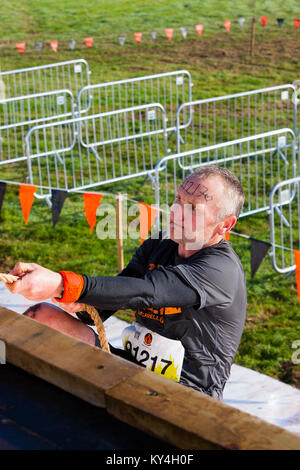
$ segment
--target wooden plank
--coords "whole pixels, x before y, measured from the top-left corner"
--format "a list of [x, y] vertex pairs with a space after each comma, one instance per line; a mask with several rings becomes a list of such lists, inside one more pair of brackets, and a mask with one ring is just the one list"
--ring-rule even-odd
[[117, 385], [105, 393], [107, 411], [120, 420], [147, 432], [180, 448], [186, 450], [223, 448], [228, 449], [267, 449], [271, 450], [278, 449], [300, 449], [300, 437], [281, 428], [239, 410], [199, 392], [144, 370], [138, 374]]
[[6, 342], [7, 362], [19, 367], [30, 373], [51, 383], [94, 405], [101, 407], [105, 406], [104, 394], [106, 390], [135, 374], [140, 372], [140, 367], [116, 356], [106, 353], [95, 347], [89, 345], [28, 318], [0, 307], [0, 338]]
[[6, 342], [7, 350], [7, 361], [51, 383], [96, 406], [106, 407], [109, 413], [120, 420], [170, 443], [179, 448], [191, 450], [198, 449], [300, 449], [300, 437], [198, 392], [192, 389], [158, 376], [136, 365], [86, 344], [28, 318], [15, 313], [4, 308], [0, 308], [0, 338]]

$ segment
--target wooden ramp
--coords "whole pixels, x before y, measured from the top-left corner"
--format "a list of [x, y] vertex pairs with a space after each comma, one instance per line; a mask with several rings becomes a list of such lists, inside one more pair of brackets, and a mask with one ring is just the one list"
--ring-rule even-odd
[[96, 406], [105, 408], [108, 413], [116, 418], [181, 449], [191, 450], [202, 449], [295, 449], [300, 449], [300, 437], [294, 434], [191, 389], [158, 376], [136, 365], [81, 342], [28, 318], [4, 308], [0, 308], [0, 339], [5, 341], [8, 362]]

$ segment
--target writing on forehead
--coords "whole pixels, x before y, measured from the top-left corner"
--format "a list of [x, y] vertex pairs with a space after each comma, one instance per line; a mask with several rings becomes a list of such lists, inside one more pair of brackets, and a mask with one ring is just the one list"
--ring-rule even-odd
[[192, 195], [198, 197], [202, 197], [207, 201], [211, 201], [214, 197], [207, 194], [208, 190], [208, 188], [201, 183], [191, 180], [187, 179], [182, 185], [182, 188], [187, 194]]

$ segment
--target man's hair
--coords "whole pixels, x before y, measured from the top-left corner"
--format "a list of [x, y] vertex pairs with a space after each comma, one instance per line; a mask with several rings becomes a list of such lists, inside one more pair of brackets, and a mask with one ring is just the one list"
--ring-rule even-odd
[[222, 206], [219, 208], [218, 219], [219, 220], [229, 215], [234, 215], [238, 218], [241, 212], [244, 203], [245, 197], [244, 191], [242, 185], [237, 177], [232, 173], [223, 167], [212, 166], [208, 167], [202, 167], [196, 170], [192, 175], [201, 180], [217, 176], [221, 178], [224, 184], [225, 193], [224, 198], [222, 202]]

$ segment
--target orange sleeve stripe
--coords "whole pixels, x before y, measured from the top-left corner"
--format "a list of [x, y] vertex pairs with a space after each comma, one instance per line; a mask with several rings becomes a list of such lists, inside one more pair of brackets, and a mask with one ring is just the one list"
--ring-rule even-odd
[[81, 294], [84, 286], [84, 280], [82, 276], [78, 274], [68, 271], [60, 271], [59, 273], [62, 275], [64, 283], [64, 291], [63, 295], [61, 299], [56, 298], [55, 301], [63, 303], [69, 303], [77, 301]]

